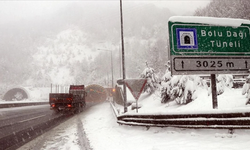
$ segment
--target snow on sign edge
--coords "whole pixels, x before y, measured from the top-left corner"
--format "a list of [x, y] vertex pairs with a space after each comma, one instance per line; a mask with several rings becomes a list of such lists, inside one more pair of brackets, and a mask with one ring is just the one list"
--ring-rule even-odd
[[224, 18], [207, 17], [190, 16], [173, 16], [169, 18], [169, 21], [174, 22], [192, 23], [209, 24], [213, 25], [226, 26], [231, 26], [238, 27], [242, 25], [243, 24], [250, 24], [250, 20], [240, 19]]

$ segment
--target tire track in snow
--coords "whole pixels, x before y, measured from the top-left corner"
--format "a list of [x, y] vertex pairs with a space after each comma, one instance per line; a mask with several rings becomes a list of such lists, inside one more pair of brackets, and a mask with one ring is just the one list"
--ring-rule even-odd
[[80, 150], [80, 146], [78, 144], [77, 116], [73, 116], [73, 117], [68, 119], [67, 121], [63, 122], [57, 126], [45, 133], [26, 144], [19, 148], [18, 150], [27, 150], [25, 149], [34, 150], [38, 150], [36, 149], [45, 150], [60, 149], [65, 150], [78, 149]]
[[84, 130], [82, 121], [81, 120], [78, 115], [77, 118], [77, 131], [78, 135], [79, 145], [82, 149], [83, 150], [92, 150], [92, 148], [90, 146], [89, 141]]

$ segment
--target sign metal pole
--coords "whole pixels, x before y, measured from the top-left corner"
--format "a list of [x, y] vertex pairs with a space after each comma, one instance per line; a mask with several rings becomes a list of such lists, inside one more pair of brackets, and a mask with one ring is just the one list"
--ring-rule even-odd
[[[120, 9], [121, 25], [121, 34], [122, 50], [122, 64], [123, 76], [123, 80], [126, 78], [125, 73], [125, 60], [124, 45], [123, 30], [123, 22], [122, 7], [122, 0], [120, 0]], [[128, 112], [127, 111], [127, 101], [126, 90], [126, 86], [127, 85], [123, 84], [124, 96], [124, 113]]]
[[216, 81], [216, 77], [215, 74], [211, 74], [211, 87], [212, 95], [213, 109], [217, 109], [218, 108], [217, 97]]

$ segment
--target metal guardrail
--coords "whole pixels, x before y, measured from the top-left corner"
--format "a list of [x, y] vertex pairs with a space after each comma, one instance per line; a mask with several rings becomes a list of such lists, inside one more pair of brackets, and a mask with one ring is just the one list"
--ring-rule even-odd
[[8, 103], [0, 104], [0, 108], [4, 108], [17, 107], [26, 106], [41, 105], [48, 104], [49, 106], [49, 102], [32, 102], [26, 103], [28, 102], [24, 103]]
[[111, 108], [112, 106], [113, 113], [116, 118], [120, 115], [119, 114], [113, 103], [114, 102], [110, 102]]
[[124, 99], [123, 92], [122, 88], [118, 85], [115, 86], [115, 92], [116, 90], [114, 97], [113, 98], [116, 103], [122, 105], [124, 104]]
[[165, 127], [171, 127], [192, 128], [206, 128], [227, 129], [250, 129], [250, 113], [221, 113], [217, 114], [186, 114], [178, 115], [180, 114], [158, 115], [121, 115], [117, 117], [117, 122], [120, 124], [139, 126], [144, 126]]
[[26, 129], [16, 132], [13, 132], [13, 134], [7, 136], [0, 139], [0, 146], [1, 144], [0, 150], [5, 150], [9, 149], [11, 150], [19, 148], [19, 147], [28, 142], [32, 140], [47, 131], [58, 125], [62, 122], [70, 118], [63, 115], [62, 115], [55, 118], [53, 118], [46, 122], [41, 123], [31, 127], [27, 127]]

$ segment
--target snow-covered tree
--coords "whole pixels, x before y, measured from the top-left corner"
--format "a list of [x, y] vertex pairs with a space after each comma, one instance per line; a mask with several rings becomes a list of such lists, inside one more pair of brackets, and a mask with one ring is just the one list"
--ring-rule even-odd
[[171, 76], [170, 67], [170, 62], [168, 62], [167, 66], [166, 64], [167, 69], [165, 74], [162, 79], [161, 86], [161, 96], [162, 100], [161, 101], [162, 103], [166, 103], [174, 100], [179, 104], [186, 104], [196, 99], [196, 97], [195, 93], [198, 86], [203, 87], [207, 87], [207, 86], [202, 79], [198, 76], [185, 75]]
[[201, 77], [195, 76], [181, 75], [179, 76], [173, 76], [168, 82], [162, 83], [162, 88], [161, 92], [162, 98], [162, 103], [164, 103], [175, 100], [178, 104], [186, 104], [192, 101], [196, 98], [194, 94], [198, 86], [202, 86], [201, 80], [196, 79]]
[[147, 69], [146, 67], [142, 73], [141, 72], [140, 78], [146, 78], [147, 80], [147, 82], [144, 88], [144, 92], [146, 92], [152, 94], [157, 88], [159, 83], [158, 78], [155, 73], [154, 69], [149, 67], [147, 61], [146, 63]]
[[201, 16], [218, 17], [222, 17], [235, 18], [250, 19], [250, 11], [249, 9], [250, 5], [250, 1], [248, 0], [236, 0], [232, 1], [226, 0], [212, 0], [206, 7], [196, 10], [195, 15], [197, 16]]
[[233, 84], [233, 77], [232, 75], [228, 75], [222, 74], [224, 75], [220, 74], [222, 75], [218, 75], [216, 79], [217, 81], [216, 80], [217, 84], [216, 83], [217, 91], [217, 95], [222, 95], [220, 94], [224, 93], [226, 87], [231, 88], [232, 88]]
[[247, 100], [246, 105], [249, 104], [250, 104], [250, 74], [246, 79], [246, 81], [244, 85], [243, 86], [242, 91], [242, 95], [246, 95]]

